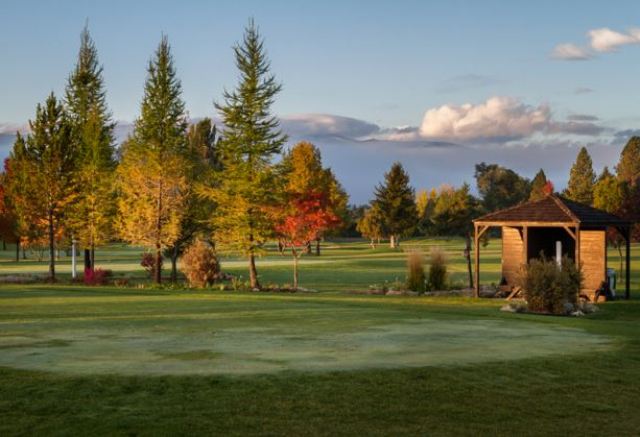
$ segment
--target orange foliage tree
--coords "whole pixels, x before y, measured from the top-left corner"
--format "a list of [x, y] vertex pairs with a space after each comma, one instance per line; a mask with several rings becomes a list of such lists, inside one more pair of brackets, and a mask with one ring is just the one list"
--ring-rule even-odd
[[298, 289], [298, 261], [306, 249], [310, 242], [317, 240], [322, 233], [340, 224], [340, 219], [333, 212], [324, 194], [311, 192], [293, 199], [285, 213], [282, 215], [275, 228], [281, 242], [285, 248], [289, 248], [293, 257], [293, 288]]

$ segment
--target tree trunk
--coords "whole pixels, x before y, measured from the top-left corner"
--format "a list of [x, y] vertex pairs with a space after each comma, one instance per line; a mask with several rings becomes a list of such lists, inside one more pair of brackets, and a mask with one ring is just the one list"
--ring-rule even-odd
[[258, 279], [257, 271], [255, 261], [255, 256], [252, 252], [249, 256], [249, 270], [250, 288], [253, 289], [260, 289], [261, 287], [259, 282]]
[[320, 239], [317, 239], [316, 242], [316, 256], [320, 256], [321, 255], [321, 251], [320, 246], [321, 246], [320, 241]]
[[90, 250], [90, 266], [93, 271], [95, 268], [95, 244], [91, 243]]
[[161, 269], [162, 267], [162, 255], [161, 246], [158, 242], [156, 245], [155, 266], [155, 272], [154, 270], [155, 278], [155, 282], [159, 285], [162, 281], [161, 275], [162, 273]]
[[372, 237], [370, 240], [370, 245], [372, 249], [375, 249], [376, 248], [375, 243], [375, 241]]
[[53, 218], [53, 210], [50, 209], [48, 213], [48, 219], [49, 241], [49, 279], [53, 281], [55, 280], [55, 237], [54, 239], [55, 234]]
[[175, 283], [176, 281], [177, 283], [177, 261], [179, 253], [178, 244], [174, 244], [173, 250], [171, 256], [172, 269], [171, 270], [171, 282]]
[[[469, 283], [469, 288], [473, 288], [474, 287], [474, 283], [472, 270], [471, 259], [471, 237], [469, 233], [467, 233], [466, 236], [466, 242], [465, 255], [467, 262], [468, 275]], [[477, 248], [474, 249], [477, 250]]]
[[292, 250], [293, 254], [293, 289], [297, 291], [298, 285], [298, 256], [295, 250]]
[[394, 249], [398, 247], [399, 245], [399, 240], [397, 236], [395, 235], [391, 235], [390, 238], [390, 248]]
[[20, 260], [20, 238], [17, 238], [16, 241], [16, 262], [19, 262]]
[[312, 248], [311, 243], [309, 240], [306, 244], [306, 246], [305, 250], [306, 254], [311, 254], [312, 252]]

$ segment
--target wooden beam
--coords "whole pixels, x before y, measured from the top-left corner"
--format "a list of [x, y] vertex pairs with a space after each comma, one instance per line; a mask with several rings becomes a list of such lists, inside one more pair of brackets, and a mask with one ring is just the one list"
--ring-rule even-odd
[[474, 297], [477, 298], [479, 297], [480, 287], [479, 281], [480, 275], [480, 250], [479, 243], [478, 226], [474, 224], [474, 265], [475, 273], [474, 271], [475, 276], [474, 287]]
[[482, 237], [482, 235], [492, 226], [487, 225], [485, 226], [480, 225], [477, 227], [481, 230], [480, 231], [477, 236], [478, 239]]
[[519, 227], [523, 226], [532, 227], [563, 227], [567, 226], [572, 227], [576, 227], [580, 223], [568, 221], [564, 222], [555, 222], [533, 221], [487, 221], [479, 220], [474, 222], [474, 225], [479, 225], [494, 227], [492, 226], [499, 227], [505, 226], [514, 227]]
[[577, 240], [577, 235], [573, 232], [569, 226], [564, 226], [564, 228], [569, 235], [575, 240]]

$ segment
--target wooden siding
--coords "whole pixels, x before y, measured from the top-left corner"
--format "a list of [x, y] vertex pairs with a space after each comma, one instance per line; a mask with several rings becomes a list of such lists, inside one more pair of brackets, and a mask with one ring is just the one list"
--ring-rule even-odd
[[519, 228], [503, 226], [502, 229], [502, 275], [506, 280], [508, 285], [518, 284], [520, 281], [520, 270], [523, 263], [523, 241]]
[[606, 242], [604, 230], [580, 230], [580, 258], [584, 275], [583, 292], [589, 295], [593, 296], [606, 276]]

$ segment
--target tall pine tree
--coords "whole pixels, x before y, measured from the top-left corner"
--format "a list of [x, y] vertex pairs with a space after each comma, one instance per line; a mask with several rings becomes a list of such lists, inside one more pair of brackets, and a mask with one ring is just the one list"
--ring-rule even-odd
[[385, 174], [385, 182], [375, 188], [375, 198], [371, 204], [381, 213], [383, 231], [390, 239], [390, 247], [395, 248], [399, 243], [399, 237], [410, 234], [414, 230], [418, 220], [414, 189], [409, 184], [409, 177], [400, 163], [396, 162], [392, 166], [389, 172]]
[[270, 67], [259, 31], [251, 19], [245, 30], [243, 41], [234, 47], [236, 65], [240, 73], [239, 83], [233, 91], [225, 91], [223, 103], [216, 104], [224, 125], [219, 144], [223, 168], [218, 183], [210, 187], [206, 193], [217, 205], [213, 221], [216, 243], [240, 252], [248, 257], [250, 286], [254, 288], [260, 288], [255, 261], [267, 239], [273, 236], [273, 223], [266, 212], [276, 201], [274, 190], [273, 156], [279, 154], [286, 138], [279, 129], [279, 121], [269, 112], [276, 96], [281, 91], [281, 86], [270, 72]]
[[102, 76], [102, 68], [99, 64], [97, 50], [86, 26], [81, 33], [81, 43], [75, 68], [69, 77], [66, 89], [66, 106], [71, 124], [73, 138], [77, 145], [79, 160], [77, 176], [77, 196], [71, 211], [69, 223], [74, 236], [90, 252], [90, 265], [93, 269], [95, 261], [95, 247], [108, 239], [115, 207], [115, 199], [112, 188], [112, 178], [116, 163], [114, 157], [114, 138], [113, 133], [114, 125], [106, 103], [104, 84]]
[[155, 252], [155, 282], [161, 283], [162, 250], [173, 245], [179, 235], [187, 185], [187, 174], [190, 164], [187, 158], [185, 105], [181, 97], [181, 84], [177, 77], [167, 38], [163, 36], [153, 59], [149, 63], [140, 116], [136, 121], [133, 133], [123, 146], [122, 159], [117, 171], [119, 192], [117, 228], [122, 238], [131, 243], [147, 246]]
[[619, 180], [631, 184], [637, 184], [640, 178], [640, 137], [635, 136], [630, 138], [621, 153], [620, 160], [616, 168], [616, 170]]
[[586, 148], [582, 147], [578, 154], [575, 162], [570, 171], [570, 176], [567, 188], [564, 193], [567, 198], [588, 205], [593, 205], [593, 192], [596, 179], [596, 175], [593, 169], [592, 160]]
[[540, 169], [532, 181], [531, 186], [531, 192], [529, 196], [529, 200], [532, 201], [540, 200], [546, 197], [545, 188], [547, 184], [547, 179], [543, 169]]

